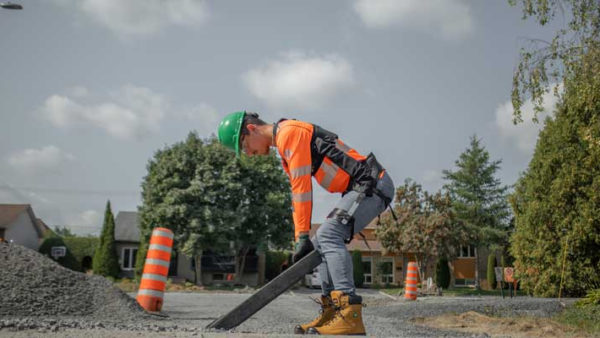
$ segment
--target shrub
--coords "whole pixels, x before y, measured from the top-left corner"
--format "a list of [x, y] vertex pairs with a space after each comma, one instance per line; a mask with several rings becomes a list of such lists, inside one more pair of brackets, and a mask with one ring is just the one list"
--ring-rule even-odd
[[496, 257], [493, 253], [488, 256], [487, 269], [487, 279], [490, 289], [494, 290], [496, 287], [496, 278], [495, 271], [496, 261]]
[[79, 262], [82, 262], [83, 258], [87, 256], [92, 257], [94, 256], [94, 252], [98, 244], [99, 239], [96, 237], [63, 237], [63, 240], [66, 245]]
[[281, 273], [281, 265], [288, 260], [288, 253], [285, 251], [267, 251], [265, 257], [265, 276], [266, 280], [271, 280]]
[[57, 246], [66, 246], [66, 255], [57, 259], [56, 262], [65, 267], [75, 271], [81, 271], [81, 265], [79, 261], [75, 257], [72, 253], [70, 249], [66, 245], [62, 238], [57, 236], [45, 238], [38, 251], [46, 256], [51, 257], [51, 248]]
[[448, 260], [445, 258], [440, 258], [437, 263], [436, 265], [436, 269], [435, 280], [437, 286], [446, 289], [449, 287], [450, 283], [450, 272], [448, 264]]
[[587, 292], [586, 296], [576, 302], [576, 306], [582, 307], [592, 305], [600, 305], [600, 289], [595, 289]]
[[352, 253], [353, 271], [353, 275], [355, 287], [362, 287], [364, 283], [364, 270], [362, 262], [362, 255], [360, 251], [355, 249]]

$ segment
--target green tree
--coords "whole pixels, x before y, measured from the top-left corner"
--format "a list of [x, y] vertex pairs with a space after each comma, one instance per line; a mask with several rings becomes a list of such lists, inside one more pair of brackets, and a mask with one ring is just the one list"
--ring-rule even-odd
[[446, 289], [449, 287], [451, 278], [449, 266], [448, 259], [444, 257], [440, 257], [436, 265], [436, 272], [435, 277], [436, 285], [441, 288]]
[[102, 231], [97, 248], [94, 253], [93, 262], [93, 270], [95, 274], [116, 278], [119, 272], [119, 268], [118, 257], [116, 251], [114, 234], [115, 232], [115, 223], [113, 213], [112, 213], [110, 201], [107, 201]]
[[600, 89], [600, 48], [590, 48], [577, 64], [571, 64], [564, 82], [565, 91], [552, 118], [546, 118], [544, 129], [540, 132], [533, 157], [526, 171], [518, 181], [511, 202], [515, 215], [515, 232], [511, 239], [511, 252], [515, 259], [514, 264], [523, 288], [537, 296], [556, 296], [560, 294], [572, 296], [583, 296], [585, 291], [600, 286], [600, 197]]
[[496, 261], [496, 257], [495, 253], [492, 253], [488, 255], [487, 268], [487, 278], [488, 284], [489, 286], [492, 290], [496, 288], [496, 277], [495, 273]]
[[268, 281], [272, 280], [280, 274], [282, 265], [287, 261], [289, 252], [278, 250], [268, 250], [265, 254], [265, 279]]
[[238, 208], [242, 188], [239, 182], [241, 169], [239, 163], [233, 160], [229, 153], [217, 144], [215, 140], [202, 141], [196, 133], [190, 133], [185, 140], [157, 151], [147, 165], [147, 173], [142, 182], [142, 204], [139, 208], [141, 243], [136, 262], [136, 276], [141, 275], [151, 233], [155, 227], [165, 227], [174, 231], [174, 247], [183, 253], [195, 260], [195, 282], [201, 285], [201, 259], [204, 251], [208, 249], [219, 251], [229, 246], [227, 235], [236, 223], [240, 223]]
[[254, 247], [260, 247], [287, 248], [293, 238], [293, 225], [291, 215], [291, 198], [289, 180], [282, 169], [279, 161], [273, 152], [268, 156], [242, 157], [240, 181], [243, 189], [240, 201], [239, 214], [241, 221], [234, 226], [228, 236], [233, 244], [233, 250], [236, 257], [235, 274], [236, 278], [235, 283], [240, 283], [245, 264], [245, 258], [250, 249]]
[[61, 226], [56, 226], [54, 232], [57, 235], [61, 237], [74, 237], [75, 235], [71, 232], [70, 228], [66, 227], [67, 226], [59, 227]]
[[363, 286], [364, 282], [364, 269], [362, 259], [362, 254], [360, 250], [355, 250], [352, 252], [353, 272], [353, 276], [355, 287], [359, 288]]
[[157, 151], [147, 167], [149, 171], [142, 184], [142, 205], [140, 209], [141, 249], [138, 255], [138, 276], [141, 271], [151, 231], [155, 226], [163, 226], [172, 229], [175, 235], [175, 245], [180, 251], [196, 260], [196, 284], [201, 282], [201, 259], [203, 252], [209, 249], [213, 252], [236, 256], [236, 277], [241, 278], [247, 252], [250, 248], [270, 244], [277, 246], [291, 239], [290, 197], [288, 184], [284, 184], [284, 173], [278, 165], [274, 156], [252, 159], [244, 158], [238, 159], [215, 139], [201, 140], [196, 133], [190, 133], [186, 140]]
[[[444, 178], [449, 182], [443, 186], [451, 197], [454, 210], [457, 216], [465, 225], [469, 236], [469, 244], [475, 246], [475, 261], [478, 268], [479, 257], [477, 247], [497, 245], [505, 241], [508, 233], [510, 211], [507, 196], [507, 186], [501, 186], [501, 181], [494, 176], [499, 169], [501, 161], [490, 161], [489, 154], [481, 144], [475, 135], [470, 138], [470, 147], [463, 152], [455, 163], [457, 171], [443, 170]], [[480, 288], [479, 273], [476, 267], [475, 274], [476, 288]]]
[[538, 39], [529, 39], [530, 46], [521, 49], [521, 56], [513, 76], [512, 101], [514, 109], [514, 119], [515, 123], [522, 121], [522, 115], [521, 108], [526, 97], [531, 97], [535, 107], [534, 121], [537, 121], [537, 114], [543, 110], [543, 95], [547, 92], [550, 85], [554, 83], [555, 95], [559, 95], [558, 88], [568, 76], [571, 68], [581, 62], [584, 56], [589, 50], [598, 48], [600, 39], [600, 3], [596, 0], [508, 0], [509, 4], [515, 6], [518, 2], [522, 7], [523, 19], [534, 18], [542, 26], [546, 25], [556, 17], [569, 20], [567, 26], [556, 31], [551, 41], [545, 41]]
[[389, 252], [415, 253], [421, 279], [425, 278], [424, 269], [431, 259], [439, 256], [452, 257], [456, 256], [455, 248], [466, 241], [466, 232], [461, 222], [457, 221], [451, 207], [452, 203], [449, 195], [438, 192], [432, 195], [422, 190], [421, 186], [408, 178], [403, 185], [397, 188], [394, 210], [398, 218], [397, 222], [388, 214], [384, 214], [381, 218], [381, 224], [376, 230], [376, 235], [384, 248]]

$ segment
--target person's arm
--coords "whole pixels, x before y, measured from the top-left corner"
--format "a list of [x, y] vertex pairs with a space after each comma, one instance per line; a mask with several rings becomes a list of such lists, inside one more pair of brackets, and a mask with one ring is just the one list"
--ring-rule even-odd
[[311, 227], [312, 201], [311, 151], [310, 150], [311, 132], [303, 128], [282, 128], [278, 137], [278, 147], [287, 165], [287, 170], [291, 185], [292, 195], [293, 217], [295, 228], [295, 238], [297, 241], [300, 235], [308, 235]]

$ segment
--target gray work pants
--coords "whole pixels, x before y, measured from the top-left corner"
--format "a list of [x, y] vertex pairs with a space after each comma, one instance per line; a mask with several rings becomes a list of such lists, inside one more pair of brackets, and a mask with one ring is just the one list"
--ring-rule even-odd
[[[323, 295], [329, 295], [331, 291], [336, 290], [349, 294], [354, 294], [355, 290], [353, 276], [353, 268], [351, 256], [343, 240], [349, 236], [351, 230], [350, 226], [343, 224], [337, 217], [328, 217], [318, 230], [313, 241], [316, 248], [321, 254], [322, 262], [319, 266], [319, 271]], [[356, 234], [361, 231], [376, 217], [386, 209], [385, 202], [378, 196], [374, 194], [369, 197], [355, 191], [350, 191], [344, 195], [340, 201], [336, 204], [335, 208], [353, 212], [354, 224], [354, 233]], [[395, 190], [393, 182], [386, 171], [377, 184], [377, 189], [392, 200]], [[353, 210], [353, 204], [358, 203]]]

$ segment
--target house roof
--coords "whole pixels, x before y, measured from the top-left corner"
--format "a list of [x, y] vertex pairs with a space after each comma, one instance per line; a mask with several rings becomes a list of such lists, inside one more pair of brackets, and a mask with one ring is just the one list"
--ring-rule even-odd
[[22, 213], [26, 211], [30, 206], [29, 204], [0, 204], [0, 228], [6, 228], [10, 224], [15, 221], [18, 216]]
[[383, 252], [384, 248], [380, 242], [376, 240], [367, 240], [368, 246], [363, 239], [359, 236], [355, 236], [353, 240], [348, 244], [346, 246], [349, 251], [359, 250], [360, 251], [366, 251]]
[[0, 204], [0, 228], [6, 228], [16, 220], [22, 213], [26, 212], [30, 218], [31, 221], [39, 237], [43, 237], [43, 229], [40, 227], [34, 214], [30, 204]]
[[42, 219], [38, 218], [36, 220], [36, 224], [38, 227], [44, 234], [48, 231], [52, 231], [45, 223]]
[[[379, 219], [376, 217], [364, 228], [367, 229], [376, 229], [378, 226]], [[316, 230], [319, 228], [320, 224], [316, 223], [312, 223], [311, 229], [309, 235], [311, 238], [316, 234]], [[383, 216], [389, 214], [389, 209], [387, 209], [380, 215]]]
[[140, 233], [138, 223], [138, 217], [137, 212], [122, 211], [118, 213], [118, 214], [115, 220], [115, 241], [140, 242]]

